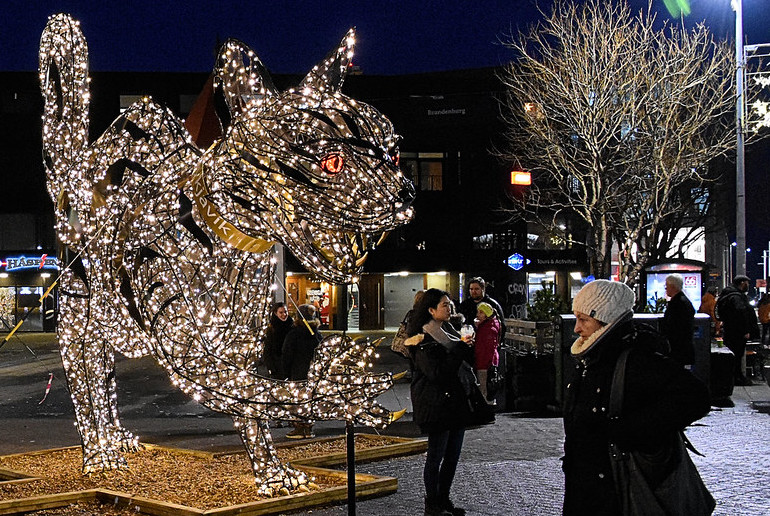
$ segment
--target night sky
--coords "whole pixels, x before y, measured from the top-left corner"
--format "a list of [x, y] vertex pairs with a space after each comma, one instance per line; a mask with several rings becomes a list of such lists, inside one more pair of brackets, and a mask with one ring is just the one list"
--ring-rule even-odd
[[[216, 43], [231, 37], [241, 39], [255, 50], [267, 67], [275, 73], [304, 74], [338, 43], [349, 27], [357, 26], [356, 63], [366, 75], [390, 75], [495, 66], [508, 62], [513, 56], [499, 41], [539, 19], [536, 0], [421, 1], [417, 0], [344, 1], [126, 0], [26, 0], [1, 0], [0, 11], [0, 71], [36, 70], [39, 36], [50, 14], [67, 11], [80, 21], [89, 45], [92, 71], [211, 71]], [[747, 244], [755, 249], [748, 262], [758, 276], [762, 268], [755, 265], [770, 240], [770, 195], [767, 164], [770, 160], [769, 143], [747, 149]], [[734, 40], [735, 24], [729, 0], [689, 0], [693, 12], [683, 20], [687, 27], [704, 20], [718, 38]], [[770, 0], [743, 0], [745, 41], [750, 44], [770, 42]], [[660, 20], [673, 20], [662, 0], [653, 0], [653, 10]], [[634, 10], [645, 8], [648, 0], [631, 0]], [[549, 0], [538, 2], [547, 12]]]
[[[349, 27], [357, 26], [358, 45], [355, 63], [367, 74], [399, 74], [493, 66], [507, 62], [512, 55], [499, 43], [500, 39], [537, 19], [538, 13], [535, 0], [422, 1], [418, 0], [341, 1], [127, 0], [25, 0], [3, 0], [0, 5], [0, 70], [36, 70], [39, 37], [48, 15], [58, 12], [68, 12], [81, 21], [91, 52], [91, 69], [97, 71], [209, 71], [213, 65], [215, 42], [232, 37], [241, 39], [253, 48], [271, 71], [278, 73], [304, 73], [340, 40]], [[692, 12], [684, 21], [688, 25], [705, 20], [720, 38], [734, 35], [734, 16], [728, 0], [691, 0]], [[745, 31], [749, 44], [770, 41], [770, 0], [744, 0]], [[662, 0], [654, 0], [653, 9], [661, 19], [671, 19]], [[631, 0], [635, 10], [647, 5], [646, 0]], [[549, 1], [543, 0], [539, 3], [547, 9]]]

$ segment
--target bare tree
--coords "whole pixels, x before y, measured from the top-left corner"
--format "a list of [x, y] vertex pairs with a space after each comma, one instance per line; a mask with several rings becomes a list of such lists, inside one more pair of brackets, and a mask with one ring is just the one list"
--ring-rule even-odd
[[734, 149], [734, 97], [732, 87], [733, 57], [727, 44], [715, 41], [703, 24], [690, 30], [665, 23], [658, 29], [649, 8], [633, 16], [626, 2], [588, 0], [584, 3], [557, 2], [542, 21], [505, 43], [518, 55], [502, 76], [507, 92], [507, 145], [504, 157], [532, 172], [533, 183], [525, 198], [516, 200], [527, 217], [550, 227], [568, 220], [581, 224], [586, 231], [568, 233], [573, 242], [586, 247], [592, 273], [598, 277], [610, 277], [612, 242], [620, 248], [620, 279], [632, 284], [651, 256], [659, 255], [659, 246], [670, 244], [678, 225], [692, 220], [684, 215], [702, 216], [690, 192], [704, 187], [713, 179], [707, 164]]

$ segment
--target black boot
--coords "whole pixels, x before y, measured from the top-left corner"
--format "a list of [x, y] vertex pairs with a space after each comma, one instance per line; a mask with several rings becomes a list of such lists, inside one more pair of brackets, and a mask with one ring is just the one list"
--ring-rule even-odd
[[426, 497], [425, 500], [425, 509], [424, 516], [452, 516], [452, 513], [444, 509], [441, 504], [437, 502]]
[[455, 507], [452, 501], [447, 498], [442, 504], [442, 508], [448, 513], [453, 516], [466, 516], [466, 510], [460, 507]]

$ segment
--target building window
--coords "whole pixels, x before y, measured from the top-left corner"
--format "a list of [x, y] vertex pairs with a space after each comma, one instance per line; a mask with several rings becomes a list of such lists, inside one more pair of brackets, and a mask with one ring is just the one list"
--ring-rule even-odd
[[562, 222], [552, 226], [546, 226], [533, 222], [527, 223], [527, 249], [562, 250], [571, 248], [570, 243], [572, 239], [571, 234], [568, 230], [566, 224]]
[[119, 99], [120, 103], [120, 114], [124, 113], [128, 108], [136, 102], [140, 101], [146, 95], [120, 95]]
[[473, 237], [473, 249], [491, 249], [493, 246], [493, 234], [489, 234], [479, 235]]
[[496, 232], [480, 235], [473, 237], [473, 249], [495, 249], [508, 251], [517, 249], [519, 245], [519, 238], [518, 233], [514, 230], [504, 230]]
[[179, 97], [179, 115], [185, 117], [189, 114], [197, 99], [198, 95], [181, 94]]
[[404, 172], [413, 182], [418, 190], [431, 191], [439, 191], [443, 190], [443, 175], [446, 159], [446, 153], [409, 153], [405, 152], [401, 154], [401, 167]]

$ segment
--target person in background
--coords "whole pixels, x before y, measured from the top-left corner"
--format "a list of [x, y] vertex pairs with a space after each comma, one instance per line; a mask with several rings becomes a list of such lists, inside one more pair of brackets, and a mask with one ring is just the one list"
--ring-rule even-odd
[[454, 301], [450, 301], [450, 314], [449, 323], [455, 330], [459, 332], [468, 319], [461, 313], [457, 311]]
[[[410, 358], [408, 350], [404, 344], [404, 342], [408, 336], [406, 332], [409, 321], [413, 314], [416, 307], [424, 294], [425, 290], [420, 290], [415, 293], [412, 309], [408, 310], [400, 324], [398, 329], [391, 343], [391, 350], [407, 358]], [[411, 376], [411, 371], [409, 373]]]
[[458, 311], [464, 316], [466, 321], [473, 321], [478, 310], [477, 305], [482, 302], [486, 302], [493, 307], [497, 315], [498, 320], [501, 326], [500, 334], [499, 338], [501, 342], [504, 338], [506, 329], [504, 319], [504, 313], [502, 307], [497, 301], [486, 295], [486, 283], [482, 277], [475, 277], [470, 279], [468, 286], [469, 297], [459, 304]]
[[[563, 412], [565, 434], [563, 468], [565, 479], [564, 516], [617, 516], [620, 512], [608, 449], [610, 441], [625, 451], [641, 450], [664, 454], [675, 433], [707, 414], [710, 408], [708, 389], [702, 382], [671, 359], [655, 352], [659, 345], [660, 336], [635, 324], [633, 318], [634, 292], [623, 283], [597, 279], [582, 288], [573, 300], [573, 310], [576, 318], [575, 333], [579, 336], [570, 349], [576, 367], [570, 367]], [[632, 348], [626, 364], [624, 398], [621, 419], [611, 421], [607, 415], [613, 375], [619, 357], [625, 348]]]
[[476, 331], [474, 351], [475, 366], [481, 391], [488, 403], [493, 404], [494, 400], [490, 401], [488, 398], [487, 385], [487, 373], [490, 366], [498, 366], [499, 360], [498, 348], [499, 339], [500, 325], [493, 307], [487, 303], [483, 302], [478, 304], [478, 310], [475, 321]]
[[768, 338], [770, 335], [770, 293], [764, 293], [762, 296], [758, 304], [758, 315], [759, 321], [762, 326], [761, 342], [763, 346], [768, 345]]
[[416, 308], [424, 295], [426, 291], [422, 290], [418, 290], [414, 295], [413, 304], [412, 308], [406, 313], [404, 318], [402, 322], [408, 326], [409, 321]]
[[411, 391], [414, 412], [413, 418], [423, 433], [428, 433], [428, 448], [423, 474], [425, 489], [425, 516], [463, 516], [466, 510], [454, 505], [450, 498], [450, 492], [463, 444], [465, 429], [471, 417], [467, 394], [459, 376], [460, 369], [469, 354], [470, 348], [449, 323], [451, 313], [449, 293], [431, 287], [426, 291], [410, 319], [407, 331], [409, 337], [405, 343], [410, 352], [414, 367]]
[[695, 359], [693, 338], [694, 332], [694, 322], [695, 310], [690, 300], [683, 292], [683, 277], [678, 274], [670, 274], [665, 281], [665, 293], [669, 300], [662, 320], [661, 329], [668, 341], [670, 349], [670, 357], [687, 369], [691, 369]]
[[[307, 380], [308, 371], [314, 355], [315, 349], [322, 339], [319, 330], [320, 322], [316, 317], [316, 308], [310, 304], [304, 304], [299, 306], [295, 319], [293, 328], [287, 334], [282, 347], [282, 360], [284, 373], [288, 380], [297, 381]], [[293, 429], [285, 436], [290, 439], [314, 438], [312, 431], [313, 423], [308, 421], [296, 422]]]
[[744, 386], [752, 385], [751, 379], [746, 378], [743, 363], [747, 340], [751, 338], [758, 338], [759, 329], [755, 311], [750, 304], [746, 294], [749, 286], [749, 277], [742, 275], [737, 275], [733, 280], [732, 284], [724, 289], [717, 300], [715, 311], [716, 315], [722, 322], [724, 344], [732, 351], [735, 357], [734, 364], [734, 379], [735, 385]]
[[708, 288], [706, 293], [702, 296], [701, 304], [698, 310], [698, 313], [703, 313], [709, 315], [711, 320], [710, 324], [711, 332], [711, 336], [714, 337], [720, 334], [721, 330], [721, 321], [718, 321], [715, 316], [716, 296], [717, 290], [714, 286]]
[[282, 380], [286, 378], [283, 372], [282, 355], [282, 348], [286, 336], [293, 326], [293, 322], [289, 317], [288, 311], [285, 303], [281, 302], [277, 302], [272, 306], [270, 322], [265, 334], [264, 347], [264, 362], [270, 377], [274, 379]]

